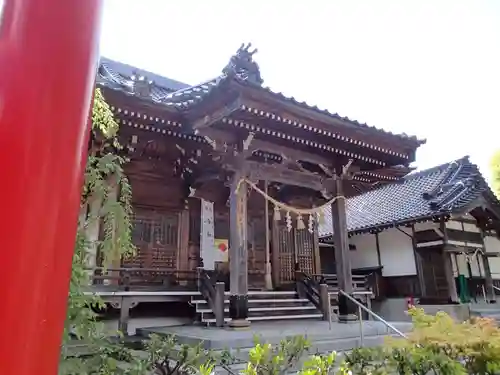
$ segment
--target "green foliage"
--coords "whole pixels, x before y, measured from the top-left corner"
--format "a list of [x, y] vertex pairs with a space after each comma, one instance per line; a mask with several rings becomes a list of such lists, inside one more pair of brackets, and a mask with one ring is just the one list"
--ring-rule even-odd
[[[131, 239], [131, 188], [123, 170], [125, 159], [115, 154], [117, 142], [115, 138], [118, 128], [109, 107], [105, 102], [100, 91], [96, 89], [94, 99], [92, 117], [93, 144], [86, 166], [84, 184], [82, 191], [82, 207], [86, 207], [96, 201], [101, 203], [98, 212], [83, 219], [78, 228], [75, 244], [67, 312], [61, 355], [60, 374], [115, 374], [116, 359], [125, 355], [122, 347], [109, 339], [109, 333], [105, 332], [103, 325], [97, 322], [96, 309], [104, 307], [102, 300], [96, 296], [85, 294], [85, 287], [89, 285], [90, 275], [86, 269], [89, 253], [97, 248], [103, 256], [105, 263], [120, 254], [127, 254], [134, 251]], [[97, 220], [102, 221], [104, 228], [104, 238], [95, 244], [89, 241], [86, 235], [86, 229]], [[99, 355], [76, 356], [70, 351], [75, 340], [85, 343], [87, 353], [99, 353]], [[95, 367], [100, 370], [92, 372]]]
[[500, 151], [497, 151], [493, 156], [491, 160], [490, 164], [492, 179], [492, 185], [493, 189], [497, 196], [498, 197], [500, 197]]
[[407, 339], [390, 339], [384, 348], [364, 349], [357, 349], [347, 355], [346, 361], [354, 374], [383, 373], [412, 374], [424, 375], [433, 373], [438, 374], [456, 375], [463, 374], [498, 374], [500, 370], [500, 331], [494, 322], [488, 319], [475, 319], [461, 323], [456, 322], [446, 314], [441, 312], [434, 316], [425, 315], [422, 309], [413, 309], [409, 311], [413, 319], [414, 329], [409, 335]]
[[94, 99], [92, 111], [92, 130], [98, 134], [95, 135], [101, 134], [106, 139], [113, 139], [117, 135], [119, 128], [118, 124], [114, 119], [113, 114], [109, 106], [106, 102], [99, 88], [94, 91]]

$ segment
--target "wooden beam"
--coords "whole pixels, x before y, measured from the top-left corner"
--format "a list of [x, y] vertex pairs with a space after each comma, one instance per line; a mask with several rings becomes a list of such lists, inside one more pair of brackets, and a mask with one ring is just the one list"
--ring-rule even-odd
[[[256, 180], [265, 180], [283, 183], [285, 184], [299, 186], [312, 189], [320, 192], [324, 186], [325, 179], [319, 175], [290, 170], [279, 164], [274, 165], [270, 164], [265, 164], [253, 161], [245, 161], [245, 164], [250, 172], [249, 179]], [[224, 167], [235, 172], [239, 170], [239, 166], [234, 163], [228, 162]]]
[[[257, 138], [259, 134], [256, 134], [250, 145], [250, 148], [253, 152], [258, 150], [285, 156], [287, 158], [295, 161], [299, 160], [326, 167], [331, 167], [332, 165], [330, 158], [305, 151], [299, 150], [292, 148], [292, 144], [290, 147], [275, 144], [275, 143], [263, 140]], [[234, 135], [227, 132], [211, 128], [199, 128], [196, 132], [197, 135], [203, 136], [207, 136], [212, 139], [222, 143], [234, 144], [238, 142], [238, 139]]]
[[237, 97], [232, 97], [225, 103], [220, 107], [216, 107], [214, 111], [204, 111], [199, 114], [195, 114], [195, 117], [190, 120], [191, 126], [194, 130], [206, 128], [228, 116], [232, 113], [238, 110], [241, 106], [241, 99], [239, 95], [235, 96]]

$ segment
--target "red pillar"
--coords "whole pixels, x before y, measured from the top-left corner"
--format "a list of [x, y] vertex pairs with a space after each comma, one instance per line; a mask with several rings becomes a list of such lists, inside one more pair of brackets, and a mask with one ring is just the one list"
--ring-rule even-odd
[[82, 158], [86, 157], [88, 127], [87, 121], [97, 63], [101, 0], [5, 0], [0, 27], [0, 252], [0, 375], [56, 375], [66, 306], [82, 179]]

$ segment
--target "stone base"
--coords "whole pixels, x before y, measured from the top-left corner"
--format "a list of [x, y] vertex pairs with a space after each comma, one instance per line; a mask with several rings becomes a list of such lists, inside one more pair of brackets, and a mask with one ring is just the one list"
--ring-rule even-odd
[[232, 319], [228, 324], [230, 328], [231, 328], [234, 330], [245, 330], [249, 328], [250, 326], [250, 321], [249, 321], [245, 319]]
[[349, 323], [353, 322], [358, 321], [358, 316], [354, 314], [348, 314], [346, 315], [339, 315], [338, 318], [339, 323]]

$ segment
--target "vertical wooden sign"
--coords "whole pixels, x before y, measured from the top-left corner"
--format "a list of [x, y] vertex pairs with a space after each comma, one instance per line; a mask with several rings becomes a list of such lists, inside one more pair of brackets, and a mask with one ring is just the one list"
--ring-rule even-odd
[[214, 233], [214, 206], [213, 202], [207, 201], [201, 198], [201, 217], [200, 250], [200, 255], [203, 260], [204, 268], [207, 270], [215, 270], [215, 263], [214, 252], [215, 248]]

